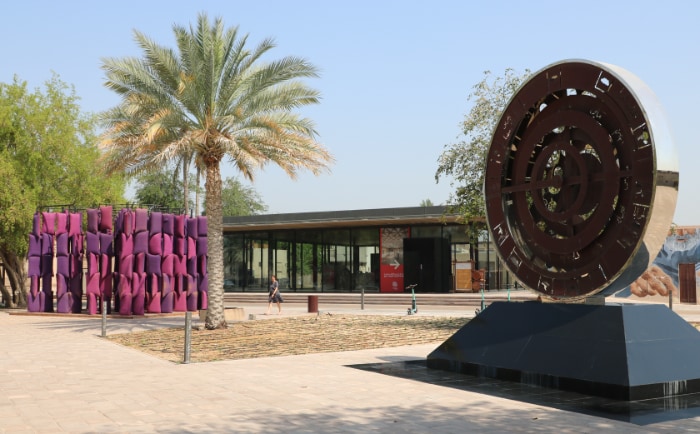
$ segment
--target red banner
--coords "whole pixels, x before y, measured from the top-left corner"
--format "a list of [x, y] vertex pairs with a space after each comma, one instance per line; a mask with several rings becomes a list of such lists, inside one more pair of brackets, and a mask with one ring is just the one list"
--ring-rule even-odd
[[398, 228], [381, 228], [380, 235], [380, 250], [381, 254], [380, 271], [380, 292], [404, 292], [404, 286], [403, 240], [410, 236], [410, 227], [400, 227]]

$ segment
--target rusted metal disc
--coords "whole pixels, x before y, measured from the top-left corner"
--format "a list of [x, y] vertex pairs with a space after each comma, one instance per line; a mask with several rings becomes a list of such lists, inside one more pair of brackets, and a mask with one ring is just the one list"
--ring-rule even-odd
[[[615, 66], [583, 60], [555, 63], [534, 74], [513, 96], [495, 129], [487, 160], [484, 186], [487, 220], [496, 249], [508, 268], [524, 286], [552, 299], [580, 298], [603, 292], [612, 292], [630, 284], [654, 259], [670, 225], [675, 208], [678, 180], [678, 169], [672, 142], [660, 110], [648, 110], [642, 103], [658, 105], [649, 89], [635, 76]], [[657, 158], [657, 149], [662, 141], [670, 150], [663, 159]], [[652, 209], [662, 200], [665, 210], [655, 211], [656, 218], [652, 225]], [[651, 223], [654, 233], [647, 233]]]

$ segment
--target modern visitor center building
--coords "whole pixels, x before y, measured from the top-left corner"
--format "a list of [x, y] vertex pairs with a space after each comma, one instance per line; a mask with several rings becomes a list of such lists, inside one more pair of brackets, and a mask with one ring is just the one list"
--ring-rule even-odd
[[350, 292], [355, 291], [404, 292], [407, 285], [417, 284], [416, 292], [440, 292], [469, 291], [482, 285], [486, 288], [499, 289], [512, 284], [513, 280], [501, 265], [488, 240], [488, 230], [481, 231], [477, 241], [470, 244], [467, 224], [462, 223], [458, 215], [449, 213], [446, 206], [396, 208], [223, 217], [225, 292], [267, 291], [270, 275], [275, 275], [286, 292]]

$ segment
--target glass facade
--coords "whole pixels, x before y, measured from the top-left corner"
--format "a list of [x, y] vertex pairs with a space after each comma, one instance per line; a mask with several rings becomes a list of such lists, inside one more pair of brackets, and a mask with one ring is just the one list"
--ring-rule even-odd
[[[350, 224], [341, 228], [253, 230], [245, 231], [224, 232], [224, 252], [225, 292], [266, 291], [270, 275], [276, 275], [281, 287], [287, 291], [300, 292], [349, 292], [363, 290], [370, 292], [380, 290], [380, 230], [390, 226], [354, 227]], [[424, 225], [400, 225], [408, 227], [411, 238], [434, 239], [446, 239], [450, 250], [450, 276], [441, 276], [448, 282], [453, 282], [454, 266], [456, 262], [474, 261], [476, 268], [488, 269], [486, 289], [505, 288], [512, 280], [501, 265], [488, 240], [488, 234], [485, 230], [475, 246], [470, 245], [464, 225], [456, 223]], [[455, 287], [451, 283], [450, 290]]]

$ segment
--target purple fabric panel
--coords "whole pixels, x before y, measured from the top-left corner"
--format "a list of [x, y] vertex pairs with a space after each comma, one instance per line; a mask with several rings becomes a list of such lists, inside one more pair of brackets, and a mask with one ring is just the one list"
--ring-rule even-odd
[[146, 272], [148, 275], [152, 275], [161, 276], [161, 256], [152, 254], [146, 254]]
[[183, 281], [185, 285], [185, 290], [187, 294], [195, 294], [198, 292], [197, 287], [198, 280], [197, 276], [188, 275], [184, 276]]
[[62, 276], [68, 277], [70, 273], [69, 258], [69, 256], [65, 255], [67, 256], [60, 256], [56, 257], [56, 264], [57, 274], [64, 275]]
[[57, 235], [67, 233], [68, 231], [68, 215], [65, 211], [60, 213], [56, 213], [56, 233]]
[[162, 282], [160, 277], [156, 275], [146, 276], [147, 285], [146, 288], [146, 308], [148, 312], [153, 313], [161, 313], [161, 290], [160, 290]]
[[207, 263], [207, 256], [199, 256], [197, 262], [198, 262], [198, 266], [197, 270], [199, 275], [204, 275], [208, 274]]
[[132, 278], [134, 257], [133, 255], [122, 257], [119, 263], [119, 273], [123, 276], [125, 276], [130, 279]]
[[198, 311], [198, 300], [197, 281], [196, 277], [191, 276], [187, 276], [187, 290], [186, 294], [187, 300], [187, 311]]
[[70, 270], [69, 277], [73, 278], [82, 276], [82, 256], [72, 255], [68, 258], [70, 258]]
[[169, 293], [173, 292], [173, 277], [165, 274], [163, 274], [161, 279], [162, 283], [162, 294], [165, 295]]
[[198, 278], [198, 291], [203, 292], [208, 292], [208, 276], [206, 275], [200, 275]]
[[186, 258], [182, 257], [175, 256], [174, 261], [174, 273], [172, 273], [176, 276], [183, 276], [187, 274], [187, 262]]
[[177, 255], [183, 256], [185, 255], [187, 250], [186, 247], [187, 246], [185, 237], [180, 237], [176, 235], [173, 239], [173, 253]]
[[162, 255], [163, 251], [162, 244], [162, 237], [163, 237], [161, 233], [154, 233], [156, 234], [151, 234], [148, 243], [148, 253], [155, 255]]
[[99, 250], [101, 254], [107, 255], [109, 256], [113, 256], [113, 249], [112, 244], [113, 238], [113, 234], [109, 233], [99, 233], [98, 236], [99, 236], [100, 248]]
[[41, 274], [43, 277], [50, 276], [48, 277], [53, 276], [53, 256], [51, 255], [43, 255], [39, 258], [41, 258]]
[[32, 277], [36, 277], [41, 276], [41, 270], [42, 256], [28, 256], [28, 276]]
[[162, 258], [161, 269], [163, 275], [173, 276], [174, 274], [174, 260], [177, 258], [173, 255], [169, 255]]
[[99, 275], [99, 253], [87, 252], [87, 272], [88, 276]]
[[[198, 309], [201, 310], [206, 310], [208, 307], [208, 292], [205, 290], [200, 290], [198, 294], [199, 295], [198, 302]], [[205, 283], [201, 285], [205, 288], [207, 288], [206, 281], [206, 276], [203, 277]]]
[[97, 314], [98, 309], [97, 308], [97, 299], [99, 295], [99, 293], [87, 293], [86, 296], [86, 308], [87, 306], [86, 313], [89, 315], [93, 315]]
[[86, 235], [86, 248], [87, 252], [95, 254], [100, 253], [100, 240], [98, 235], [89, 231]]
[[196, 239], [188, 236], [187, 239], [187, 252], [186, 254], [187, 258], [191, 258], [196, 257]]
[[171, 277], [164, 275], [163, 277], [161, 301], [161, 313], [172, 313], [174, 308], [174, 293], [172, 289], [172, 284]]
[[187, 258], [186, 261], [186, 266], [187, 274], [191, 276], [196, 276], [198, 275], [197, 266], [197, 260], [196, 256], [191, 258]]
[[71, 255], [82, 255], [84, 251], [83, 245], [84, 237], [82, 234], [77, 234], [69, 237], [71, 248]]
[[158, 212], [152, 212], [149, 219], [149, 231], [151, 235], [157, 234], [162, 232], [162, 213]]
[[186, 293], [184, 287], [184, 278], [181, 276], [175, 276], [173, 279], [174, 301], [174, 311], [179, 312], [185, 312], [187, 309], [187, 300]]
[[147, 253], [143, 252], [145, 253], [138, 253], [133, 255], [134, 259], [134, 265], [133, 269], [135, 273], [139, 273], [141, 274], [145, 273], [146, 269], [145, 268], [145, 260]]
[[120, 315], [130, 315], [132, 312], [132, 290], [131, 283], [132, 283], [130, 279], [123, 276], [122, 277], [119, 282], [118, 287], [119, 309]]
[[139, 232], [148, 231], [148, 211], [145, 209], [139, 209], [134, 210], [134, 232], [138, 233]]
[[37, 293], [38, 295], [39, 289], [39, 276], [31, 276], [30, 279], [30, 284], [29, 295], [34, 295], [35, 297]]
[[99, 256], [100, 266], [100, 274], [103, 278], [110, 277], [111, 279], [112, 269], [112, 264], [111, 257], [106, 254], [102, 254]]
[[61, 233], [56, 235], [56, 256], [69, 256], [69, 237], [67, 233]]
[[171, 237], [174, 233], [174, 220], [175, 216], [173, 214], [165, 213], [163, 214], [162, 215], [162, 232], [165, 234], [171, 235]]
[[162, 255], [165, 256], [173, 254], [173, 240], [172, 235], [166, 234], [164, 233], [162, 236], [163, 240], [162, 251]]
[[40, 312], [43, 307], [40, 302], [40, 294], [45, 295], [39, 291], [39, 277], [30, 277], [30, 289], [27, 295], [27, 306], [29, 312]]
[[114, 219], [114, 232], [119, 233], [125, 232], [124, 231], [123, 225], [124, 219], [124, 215], [127, 210], [125, 208], [118, 211]]
[[108, 298], [112, 297], [112, 263], [107, 255], [100, 256], [102, 268], [100, 271], [100, 292], [104, 297]]
[[179, 215], [175, 215], [174, 218], [174, 230], [173, 235], [183, 237], [186, 235], [185, 228], [185, 224], [186, 216], [181, 214]]
[[132, 310], [133, 314], [138, 315], [144, 315], [145, 311], [145, 293], [146, 275], [134, 273], [132, 280]]
[[54, 249], [54, 240], [53, 235], [46, 233], [41, 233], [41, 255], [53, 255]]
[[206, 256], [208, 253], [208, 238], [206, 237], [199, 237], [196, 241], [196, 250], [197, 256]]
[[122, 233], [119, 235], [120, 239], [120, 246], [119, 257], [121, 258], [132, 255], [134, 252], [134, 237], [125, 233]]
[[199, 216], [198, 218], [197, 216], [198, 233], [197, 231], [198, 237], [207, 237], [208, 231], [208, 224], [207, 217], [205, 216]]
[[133, 237], [134, 237], [134, 246], [133, 251], [135, 254], [140, 253], [144, 253], [148, 252], [149, 237], [149, 233], [147, 232], [136, 232]]
[[82, 213], [71, 213], [69, 216], [68, 230], [69, 236], [73, 236], [81, 234], [82, 230]]
[[134, 230], [134, 213], [130, 210], [125, 210], [123, 214], [123, 216], [122, 231], [128, 235], [129, 235], [133, 234]]
[[28, 256], [37, 256], [41, 255], [41, 237], [35, 234], [31, 233], [29, 236]]
[[112, 206], [100, 206], [99, 210], [100, 214], [99, 226], [98, 227], [100, 232], [111, 232], [113, 228], [112, 213]]
[[188, 237], [194, 238], [196, 239], [198, 235], [197, 224], [197, 218], [187, 218], [185, 223], [186, 227], [186, 233]]
[[57, 310], [58, 313], [71, 313], [73, 305], [72, 294], [67, 288], [67, 281], [65, 276], [58, 275], [56, 284], [57, 292], [56, 290]]
[[64, 275], [57, 274], [56, 279], [56, 292], [57, 298], [58, 298], [67, 292], [67, 288], [66, 279]]
[[31, 234], [38, 236], [41, 234], [41, 214], [37, 211], [33, 216], [32, 230]]
[[87, 231], [90, 233], [97, 233], [99, 224], [99, 210], [95, 209], [87, 209], [86, 214], [87, 212]]
[[42, 212], [43, 221], [42, 232], [44, 232], [53, 235], [55, 234], [55, 227], [56, 213], [48, 212]]

